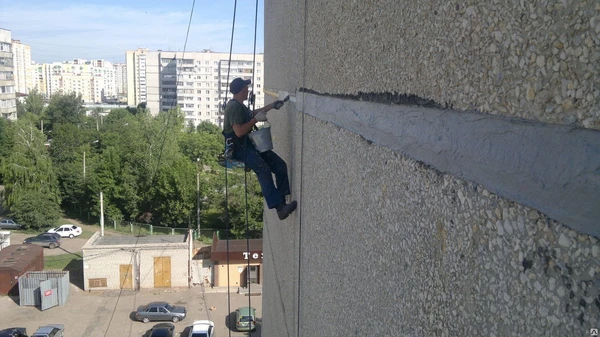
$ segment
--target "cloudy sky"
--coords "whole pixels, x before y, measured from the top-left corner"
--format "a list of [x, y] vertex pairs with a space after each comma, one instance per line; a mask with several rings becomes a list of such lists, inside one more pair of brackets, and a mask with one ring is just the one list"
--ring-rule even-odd
[[[75, 58], [86, 59], [103, 59], [113, 62], [124, 62], [126, 51], [144, 47], [153, 50], [183, 51], [193, 0], [0, 0], [0, 27], [11, 31], [13, 38], [31, 46], [32, 52], [32, 60], [41, 63], [71, 60]], [[196, 0], [187, 44], [186, 51], [200, 51], [206, 48], [216, 52], [229, 52], [234, 4], [234, 0]], [[254, 36], [255, 0], [238, 0], [233, 47], [233, 52], [252, 53]], [[259, 0], [257, 40], [256, 53], [263, 53], [263, 0]]]

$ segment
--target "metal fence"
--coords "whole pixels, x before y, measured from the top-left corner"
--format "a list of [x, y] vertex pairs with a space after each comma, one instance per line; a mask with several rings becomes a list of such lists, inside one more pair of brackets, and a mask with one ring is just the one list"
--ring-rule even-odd
[[116, 220], [105, 217], [106, 220], [105, 223], [106, 228], [111, 228], [116, 231], [123, 233], [129, 233], [133, 235], [183, 235], [187, 234], [188, 228], [175, 228], [142, 223], [123, 221]]
[[19, 296], [20, 306], [43, 306], [42, 300], [44, 296], [49, 296], [49, 294], [42, 294], [41, 284], [46, 281], [50, 281], [49, 285], [52, 289], [56, 289], [56, 293], [50, 291], [50, 294], [57, 297], [57, 304], [61, 306], [65, 304], [70, 294], [69, 281], [69, 271], [29, 271], [19, 277], [18, 285], [19, 283]]
[[[115, 220], [105, 216], [105, 228], [114, 230], [120, 233], [138, 236], [139, 235], [186, 235], [189, 229], [185, 228], [175, 228], [144, 223]], [[193, 228], [193, 235], [194, 239], [199, 240], [206, 244], [212, 244], [213, 233], [218, 229], [210, 228], [202, 228], [199, 233], [197, 229]]]

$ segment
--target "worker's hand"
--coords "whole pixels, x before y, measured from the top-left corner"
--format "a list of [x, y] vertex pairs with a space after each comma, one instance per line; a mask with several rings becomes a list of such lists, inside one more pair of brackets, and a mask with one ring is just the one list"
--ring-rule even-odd
[[261, 121], [262, 122], [267, 121], [267, 115], [266, 117], [267, 112], [266, 111], [262, 111], [258, 113], [253, 117], [255, 117], [257, 121]]
[[278, 100], [273, 103], [273, 108], [275, 109], [279, 109], [284, 105], [284, 101], [280, 100]]

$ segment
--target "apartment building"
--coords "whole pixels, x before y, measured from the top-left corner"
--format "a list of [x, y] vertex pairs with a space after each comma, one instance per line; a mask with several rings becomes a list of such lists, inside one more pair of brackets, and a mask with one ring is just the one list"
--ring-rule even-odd
[[16, 100], [14, 74], [14, 63], [12, 49], [11, 31], [0, 28], [0, 117], [8, 119], [16, 119]]
[[146, 62], [148, 54], [148, 48], [139, 48], [135, 51], [127, 51], [126, 54], [127, 88], [127, 99], [128, 105], [136, 106], [141, 103], [147, 101], [147, 94], [146, 90], [147, 85], [146, 80]]
[[113, 64], [115, 83], [115, 90], [114, 95], [119, 97], [123, 96], [127, 94], [127, 75], [126, 64], [122, 63]]
[[31, 48], [29, 45], [21, 43], [21, 40], [12, 40], [13, 63], [14, 67], [15, 89], [17, 93], [27, 94], [29, 90], [27, 88], [27, 80], [28, 76], [27, 71], [28, 67], [31, 63]]
[[27, 71], [30, 79], [28, 91], [35, 88], [47, 98], [51, 98], [54, 94], [61, 93], [68, 94], [74, 92], [81, 95], [83, 100], [87, 103], [100, 103], [104, 101], [106, 97], [113, 97], [117, 95], [117, 84], [118, 80], [114, 65], [110, 62], [103, 60], [90, 60], [74, 59], [73, 61], [42, 64], [30, 64]]
[[[127, 52], [128, 90], [128, 105], [137, 105], [143, 102], [147, 102], [147, 108], [154, 114], [179, 106], [185, 115], [186, 122], [190, 122], [197, 125], [203, 121], [209, 121], [220, 126], [222, 122], [220, 107], [224, 102], [226, 97], [231, 98], [228, 82], [237, 77], [252, 79], [253, 60], [254, 54], [231, 54], [231, 67], [229, 67], [229, 53], [218, 53], [207, 50], [200, 52], [186, 52], [184, 56], [182, 52], [156, 51], [149, 51], [145, 48]], [[257, 54], [254, 62], [255, 66], [254, 89], [256, 95], [255, 104], [256, 108], [264, 106], [263, 78], [264, 64], [264, 54]]]

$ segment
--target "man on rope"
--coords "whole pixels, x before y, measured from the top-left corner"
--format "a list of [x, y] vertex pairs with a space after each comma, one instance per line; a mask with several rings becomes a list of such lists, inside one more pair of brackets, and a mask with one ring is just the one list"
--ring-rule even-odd
[[[280, 221], [286, 218], [297, 208], [297, 201], [286, 203], [285, 196], [290, 195], [290, 189], [287, 168], [287, 163], [271, 150], [259, 153], [248, 137], [253, 128], [258, 121], [267, 121], [266, 113], [273, 108], [280, 108], [282, 101], [277, 101], [257, 110], [251, 111], [243, 102], [248, 99], [248, 86], [252, 81], [236, 78], [230, 84], [230, 91], [234, 97], [227, 103], [224, 114], [223, 133], [229, 150], [233, 150], [233, 153], [225, 154], [238, 161], [244, 162], [245, 166], [253, 170], [256, 174], [269, 209], [275, 208]], [[273, 181], [272, 173], [275, 177], [276, 185]]]

